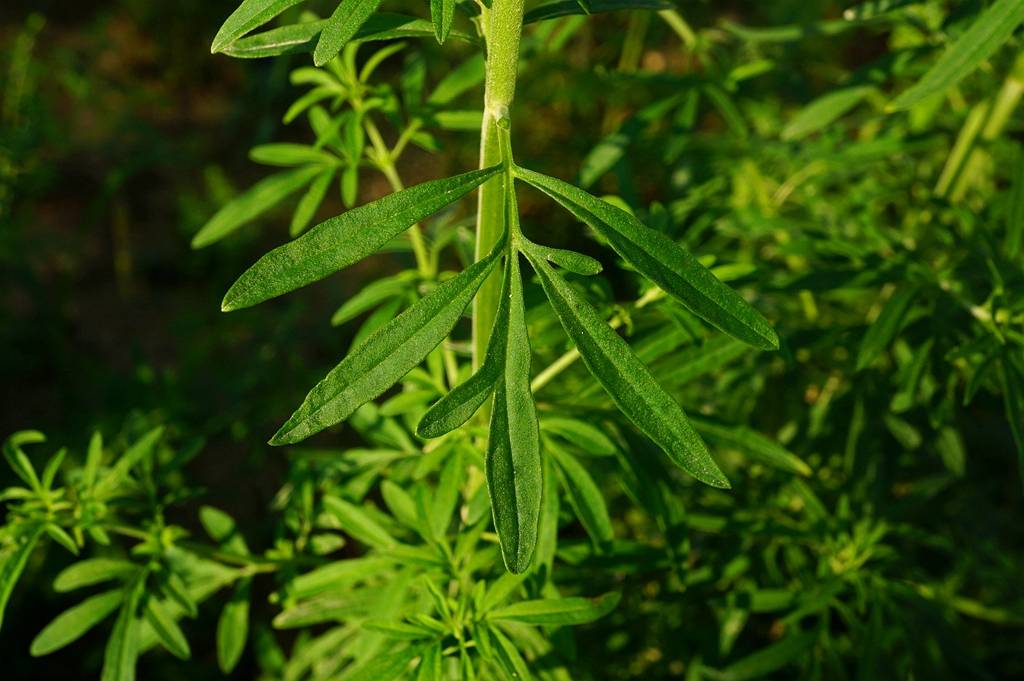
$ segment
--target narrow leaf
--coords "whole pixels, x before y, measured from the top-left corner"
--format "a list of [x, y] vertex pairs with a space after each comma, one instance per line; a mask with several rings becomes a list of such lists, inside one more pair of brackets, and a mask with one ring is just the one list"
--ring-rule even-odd
[[754, 460], [777, 469], [805, 476], [811, 475], [812, 469], [800, 458], [774, 441], [744, 426], [732, 426], [701, 418], [691, 417], [691, 421], [699, 433], [712, 441], [735, 448]]
[[431, 17], [434, 28], [436, 38], [439, 44], [443, 44], [447, 38], [452, 26], [455, 4], [455, 0], [430, 0]]
[[141, 572], [126, 589], [127, 593], [106, 646], [101, 681], [135, 681], [135, 667], [139, 652], [139, 621], [137, 614], [145, 586], [145, 572]]
[[618, 604], [622, 595], [614, 591], [595, 598], [583, 598], [579, 597], [555, 599], [544, 599], [525, 601], [493, 610], [487, 615], [490, 620], [509, 620], [539, 625], [577, 625], [592, 622], [610, 613]]
[[577, 459], [560, 448], [548, 446], [548, 450], [553, 454], [559, 470], [562, 481], [569, 494], [570, 503], [584, 528], [595, 544], [603, 548], [615, 538], [610, 518], [602, 494], [586, 469]]
[[76, 589], [97, 584], [111, 580], [125, 577], [137, 569], [137, 566], [129, 561], [116, 559], [94, 558], [76, 562], [58, 574], [53, 583], [54, 589], [59, 592], [66, 592]]
[[324, 505], [328, 511], [338, 518], [343, 530], [359, 541], [369, 546], [380, 548], [389, 548], [394, 546], [397, 542], [380, 524], [365, 512], [362, 508], [334, 496], [325, 496]]
[[803, 655], [817, 641], [818, 633], [811, 631], [792, 634], [773, 644], [759, 650], [727, 667], [718, 677], [724, 681], [745, 681], [763, 677], [783, 668]]
[[318, 67], [322, 67], [337, 56], [341, 50], [356, 34], [365, 21], [372, 15], [382, 0], [342, 0], [322, 30], [319, 40], [314, 51], [314, 64]]
[[275, 174], [262, 180], [241, 195], [222, 207], [200, 230], [194, 237], [191, 244], [194, 249], [203, 248], [218, 241], [276, 205], [307, 184], [323, 170], [320, 166], [307, 166]]
[[223, 673], [228, 674], [236, 667], [244, 650], [248, 635], [249, 617], [249, 596], [250, 580], [246, 579], [239, 582], [230, 599], [221, 612], [217, 626], [216, 641], [218, 665]]
[[952, 44], [947, 49], [921, 80], [890, 103], [889, 110], [895, 111], [908, 109], [929, 96], [942, 92], [953, 86], [996, 52], [1011, 36], [1024, 19], [1024, 0], [998, 0], [981, 14], [971, 27]]
[[180, 628], [166, 608], [157, 598], [150, 596], [147, 600], [145, 608], [145, 616], [146, 620], [155, 633], [160, 644], [179, 659], [190, 659], [191, 653], [187, 640]]
[[212, 43], [211, 52], [215, 53], [223, 51], [225, 47], [240, 37], [272, 19], [290, 7], [298, 4], [304, 0], [244, 0], [241, 4], [228, 18], [221, 27]]
[[831, 92], [813, 101], [798, 112], [782, 131], [781, 136], [784, 140], [798, 140], [823, 129], [841, 117], [878, 89], [873, 86], [853, 86]]
[[22, 445], [42, 443], [46, 441], [45, 435], [37, 431], [20, 431], [11, 436], [5, 443], [3, 449], [5, 458], [13, 471], [31, 488], [36, 491], [40, 491], [40, 481], [30, 460], [22, 449]]
[[352, 673], [346, 675], [347, 681], [393, 681], [402, 677], [406, 674], [412, 661], [424, 651], [426, 647], [421, 645], [409, 647], [397, 652], [391, 651], [387, 654], [377, 655], [370, 658], [368, 662], [360, 667]]
[[32, 642], [30, 650], [32, 656], [42, 656], [63, 648], [78, 639], [116, 610], [124, 598], [124, 590], [116, 589], [89, 598], [60, 614], [41, 631]]
[[886, 349], [898, 333], [908, 310], [913, 302], [917, 292], [916, 288], [912, 286], [903, 286], [885, 304], [878, 316], [868, 329], [859, 346], [856, 364], [856, 371], [860, 371], [868, 367], [880, 353]]
[[485, 468], [494, 521], [506, 567], [511, 573], [522, 573], [529, 567], [536, 545], [541, 505], [543, 477], [540, 455], [539, 426], [530, 385], [530, 368], [531, 352], [528, 338], [518, 253], [509, 258], [502, 295], [509, 298], [508, 324], [504, 331], [504, 372], [497, 384], [493, 404]]
[[10, 537], [14, 543], [14, 547], [5, 547], [0, 554], [0, 626], [2, 626], [4, 612], [14, 587], [24, 569], [28, 559], [45, 530], [41, 524], [28, 529], [10, 533]]
[[703, 442], [688, 421], [682, 409], [658, 384], [647, 368], [633, 353], [626, 342], [607, 325], [594, 308], [551, 269], [543, 260], [530, 258], [539, 276], [544, 290], [568, 335], [572, 339], [589, 369], [628, 418], [660, 447], [674, 462], [699, 480], [715, 487], [729, 488], [729, 483], [708, 452]]
[[361, 405], [378, 396], [420, 363], [450, 332], [497, 261], [501, 251], [500, 247], [455, 277], [440, 284], [434, 291], [378, 330], [350, 354], [317, 385], [313, 388], [299, 408], [271, 440], [273, 445], [292, 444], [346, 419]]
[[1005, 411], [1017, 449], [1019, 473], [1023, 484], [1024, 482], [1024, 375], [1014, 363], [1009, 355], [1005, 355], [1002, 359], [1001, 364], [1003, 371], [1004, 395]]
[[617, 252], [639, 271], [696, 314], [726, 333], [753, 346], [770, 350], [778, 348], [778, 337], [768, 322], [735, 291], [720, 281], [690, 253], [664, 234], [647, 227], [630, 214], [563, 181], [521, 168], [516, 168], [516, 176], [547, 194], [578, 218], [603, 236]]
[[370, 255], [410, 226], [467, 194], [500, 170], [500, 165], [452, 177], [423, 183], [354, 209], [321, 223], [302, 236], [266, 254], [242, 275], [227, 292], [221, 308], [227, 311], [248, 307], [319, 280]]

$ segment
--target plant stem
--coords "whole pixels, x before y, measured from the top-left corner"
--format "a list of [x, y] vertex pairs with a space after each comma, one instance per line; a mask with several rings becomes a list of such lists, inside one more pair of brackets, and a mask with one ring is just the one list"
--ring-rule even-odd
[[[487, 52], [485, 83], [484, 113], [481, 131], [480, 168], [487, 168], [503, 161], [499, 137], [498, 120], [509, 119], [509, 112], [515, 92], [524, 4], [523, 0], [493, 0], [490, 10], [483, 8], [481, 23]], [[506, 174], [502, 173], [489, 180], [481, 187], [479, 196], [475, 259], [480, 260], [490, 252], [505, 230], [504, 202], [505, 182], [510, 181]], [[501, 272], [495, 271], [482, 286], [474, 302], [473, 311], [473, 365], [475, 370], [483, 362], [500, 296]]]

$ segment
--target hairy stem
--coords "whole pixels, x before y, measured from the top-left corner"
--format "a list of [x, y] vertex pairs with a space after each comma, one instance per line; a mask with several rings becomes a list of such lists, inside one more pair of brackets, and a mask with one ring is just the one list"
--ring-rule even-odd
[[[484, 114], [481, 132], [480, 168], [490, 167], [504, 160], [499, 142], [499, 122], [504, 118], [506, 126], [515, 91], [519, 54], [519, 46], [524, 8], [523, 0], [493, 0], [490, 10], [484, 8], [481, 21], [487, 51], [485, 85]], [[504, 202], [505, 182], [511, 181], [504, 172], [487, 181], [480, 189], [478, 211], [476, 247], [476, 259], [479, 260], [489, 253], [504, 231]], [[479, 368], [485, 354], [500, 295], [501, 274], [496, 270], [481, 287], [473, 305], [473, 369]]]

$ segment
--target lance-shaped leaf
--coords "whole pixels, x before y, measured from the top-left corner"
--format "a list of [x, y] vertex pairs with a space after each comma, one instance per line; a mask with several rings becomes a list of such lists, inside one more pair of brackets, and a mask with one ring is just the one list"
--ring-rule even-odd
[[950, 46], [921, 80], [894, 100], [888, 107], [892, 111], [908, 109], [927, 97], [944, 91], [953, 86], [976, 68], [1008, 40], [1024, 19], [1024, 0], [998, 0], [984, 11], [971, 27]]
[[518, 253], [509, 258], [502, 296], [508, 298], [508, 322], [506, 328], [498, 331], [504, 334], [504, 371], [495, 391], [486, 457], [486, 475], [494, 522], [506, 567], [512, 573], [522, 573], [529, 567], [536, 546], [541, 505], [543, 477], [540, 455], [539, 426], [530, 385], [530, 347], [528, 338]]
[[673, 4], [659, 0], [591, 0], [585, 9], [578, 0], [555, 0], [538, 6], [525, 13], [522, 23], [527, 24], [573, 15], [579, 15], [617, 11], [644, 10], [663, 10], [674, 9]]
[[596, 598], [583, 598], [579, 597], [555, 599], [543, 599], [519, 602], [502, 608], [495, 609], [488, 614], [488, 620], [509, 620], [540, 625], [577, 625], [592, 622], [610, 613], [618, 605], [622, 594], [611, 592]]
[[240, 37], [272, 19], [287, 9], [304, 1], [302, 0], [245, 0], [228, 18], [221, 27], [213, 41], [211, 48], [212, 53], [220, 52], [228, 45]]
[[427, 439], [440, 437], [460, 427], [469, 420], [492, 393], [504, 371], [507, 336], [506, 330], [509, 322], [509, 297], [506, 295], [501, 297], [484, 360], [477, 372], [464, 382], [454, 388], [431, 407], [423, 417], [417, 427], [417, 436]]
[[191, 654], [189, 645], [182, 631], [163, 603], [155, 597], [151, 596], [147, 599], [144, 611], [146, 621], [152, 629], [161, 645], [175, 656], [181, 659], [189, 659]]
[[192, 247], [196, 249], [208, 246], [220, 240], [276, 205], [314, 179], [323, 169], [319, 166], [306, 166], [272, 175], [262, 180], [245, 192], [221, 208], [200, 230], [193, 238]]
[[905, 318], [917, 294], [917, 289], [913, 286], [903, 286], [885, 304], [878, 316], [868, 329], [859, 346], [855, 370], [860, 371], [868, 367], [878, 355], [882, 353], [894, 339], [899, 332]]
[[116, 610], [124, 598], [124, 590], [116, 589], [89, 598], [60, 614], [38, 634], [32, 642], [30, 650], [32, 656], [42, 656], [63, 648], [78, 639]]
[[[312, 51], [314, 39], [319, 35], [330, 19], [290, 25], [263, 32], [235, 41], [224, 48], [223, 52], [231, 57], [251, 59]], [[433, 26], [429, 21], [395, 13], [378, 12], [367, 20], [351, 40], [359, 42], [384, 41], [405, 38], [426, 38], [434, 36]], [[476, 36], [453, 28], [449, 37], [476, 44], [480, 42]]]
[[267, 253], [243, 274], [228, 291], [221, 308], [226, 311], [248, 307], [296, 289], [323, 278], [370, 255], [410, 226], [464, 196], [497, 172], [500, 165], [447, 178], [422, 183], [347, 212], [319, 224], [300, 237]]
[[550, 451], [558, 465], [558, 469], [564, 486], [568, 492], [571, 505], [584, 528], [596, 546], [603, 548], [614, 539], [614, 532], [604, 499], [598, 487], [586, 469], [576, 458], [553, 443], [547, 442], [545, 451]]
[[11, 532], [14, 546], [0, 553], [0, 625], [2, 625], [4, 611], [15, 584], [23, 571], [28, 559], [45, 530], [41, 524], [26, 530]]
[[544, 290], [568, 335], [575, 344], [588, 368], [614, 400], [622, 412], [678, 465], [699, 480], [715, 487], [730, 488], [728, 481], [710, 455], [704, 443], [690, 424], [680, 406], [661, 388], [648, 369], [636, 356], [625, 341], [610, 328], [592, 306], [574, 290], [543, 260], [531, 257], [531, 262], [538, 274]]
[[336, 57], [340, 51], [357, 33], [366, 20], [370, 17], [380, 4], [381, 0], [342, 0], [322, 30], [320, 37], [314, 52], [314, 62], [317, 67], [323, 66]]
[[472, 265], [457, 276], [439, 285], [434, 291], [378, 330], [349, 355], [309, 392], [303, 403], [269, 442], [274, 445], [292, 444], [346, 419], [361, 405], [381, 394], [417, 365], [448, 335], [499, 258], [503, 242], [490, 255]]
[[251, 577], [240, 581], [236, 587], [229, 602], [225, 605], [218, 620], [216, 636], [216, 641], [218, 664], [223, 673], [228, 674], [237, 666], [245, 647], [246, 640], [248, 636], [250, 592]]
[[59, 573], [55, 579], [53, 585], [54, 589], [59, 592], [65, 592], [115, 579], [123, 578], [138, 569], [138, 565], [126, 560], [102, 558], [94, 558], [80, 561], [73, 564]]
[[455, 4], [455, 0], [431, 0], [430, 5], [432, 22], [434, 27], [436, 38], [439, 44], [443, 44], [450, 32], [453, 20]]
[[664, 234], [649, 228], [628, 213], [566, 182], [533, 171], [516, 167], [517, 176], [550, 196], [583, 222], [601, 234], [618, 253], [642, 274], [651, 280], [699, 316], [726, 333], [753, 346], [766, 349], [778, 349], [778, 336], [764, 317], [732, 289], [720, 281], [689, 252]]
[[135, 681], [135, 667], [139, 652], [139, 621], [137, 614], [145, 587], [145, 572], [141, 572], [126, 588], [126, 596], [106, 646], [101, 681]]
[[813, 471], [803, 460], [774, 441], [744, 426], [729, 425], [701, 418], [691, 418], [692, 422], [698, 432], [713, 443], [717, 442], [732, 447], [746, 454], [749, 458], [780, 470], [804, 476], [810, 476]]

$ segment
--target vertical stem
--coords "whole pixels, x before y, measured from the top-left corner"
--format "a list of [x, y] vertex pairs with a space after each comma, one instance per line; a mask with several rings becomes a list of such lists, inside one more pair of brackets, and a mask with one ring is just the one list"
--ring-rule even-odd
[[[484, 114], [481, 132], [480, 168], [486, 168], [503, 161], [499, 138], [498, 120], [508, 118], [515, 91], [524, 5], [523, 0], [493, 0], [490, 10], [484, 8], [481, 19], [487, 51], [485, 85]], [[504, 231], [504, 183], [509, 180], [504, 172], [489, 180], [481, 187], [479, 196], [476, 247], [476, 260], [480, 259], [490, 252]], [[473, 311], [473, 369], [479, 368], [487, 347], [500, 295], [501, 273], [495, 271], [482, 286], [474, 302]]]

